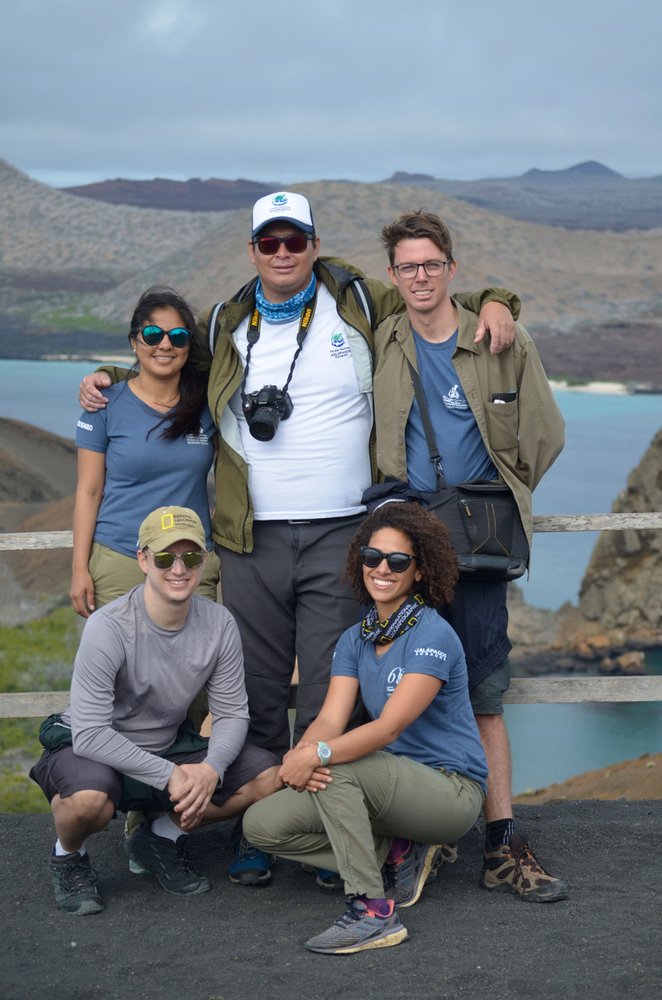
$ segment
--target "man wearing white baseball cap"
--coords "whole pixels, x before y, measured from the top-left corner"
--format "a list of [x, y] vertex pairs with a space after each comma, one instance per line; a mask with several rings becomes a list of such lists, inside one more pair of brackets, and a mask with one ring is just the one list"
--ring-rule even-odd
[[[359, 612], [350, 588], [341, 579], [345, 553], [364, 511], [360, 496], [376, 475], [372, 406], [373, 332], [386, 317], [404, 308], [396, 287], [364, 276], [359, 269], [343, 260], [322, 256], [309, 201], [299, 193], [279, 191], [258, 199], [253, 208], [248, 253], [257, 275], [227, 301], [204, 313], [199, 332], [205, 336], [207, 354], [199, 342], [191, 348], [209, 372], [209, 405], [219, 431], [213, 535], [220, 558], [223, 600], [237, 620], [243, 644], [251, 721], [248, 740], [281, 755], [290, 748], [288, 701], [295, 656], [299, 672], [295, 740], [316, 716], [324, 700], [334, 646], [341, 633], [356, 621]], [[501, 288], [458, 297], [469, 310], [481, 313], [477, 338], [490, 331], [492, 351], [508, 347], [515, 335], [510, 310], [518, 314], [518, 298]], [[240, 884], [257, 884], [268, 879], [268, 858], [246, 849], [242, 841], [229, 877]], [[80, 403], [90, 410], [104, 404], [97, 387], [108, 385], [106, 376], [98, 373], [83, 380]]]
[[[49, 717], [39, 730], [44, 752], [30, 773], [50, 801], [57, 837], [49, 863], [58, 907], [71, 914], [88, 915], [105, 909], [86, 847], [90, 836], [106, 827], [117, 809], [162, 812], [154, 821], [145, 820], [124, 844], [134, 872], [153, 875], [167, 892], [194, 896], [210, 889], [208, 880], [193, 870], [186, 852], [188, 834], [198, 826], [239, 817], [251, 803], [283, 786], [277, 776], [276, 758], [266, 750], [244, 743], [249, 723], [241, 644], [236, 624], [226, 608], [194, 594], [201, 577], [206, 556], [204, 527], [194, 510], [174, 506], [155, 509], [140, 525], [137, 557], [146, 582], [98, 610], [86, 620], [72, 675], [70, 705], [61, 715]], [[187, 721], [187, 708], [201, 687], [206, 689], [212, 722], [210, 739], [201, 738]]]

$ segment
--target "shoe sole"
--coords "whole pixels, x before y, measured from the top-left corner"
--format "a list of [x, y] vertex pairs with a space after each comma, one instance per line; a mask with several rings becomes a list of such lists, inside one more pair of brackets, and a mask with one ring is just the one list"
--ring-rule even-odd
[[232, 884], [242, 887], [257, 887], [266, 885], [272, 880], [272, 875], [270, 871], [265, 874], [266, 875], [245, 877], [240, 875], [236, 877], [229, 873], [228, 877]]
[[554, 883], [548, 887], [535, 889], [524, 893], [520, 893], [513, 887], [507, 883], [492, 885], [488, 885], [481, 881], [482, 888], [489, 892], [509, 892], [522, 901], [528, 902], [545, 903], [549, 903], [564, 900], [569, 898], [569, 892], [566, 886], [562, 882]]
[[304, 872], [308, 874], [315, 874], [315, 880], [317, 885], [326, 891], [334, 891], [342, 888], [343, 883], [339, 875], [334, 881], [325, 881], [320, 878], [314, 867], [307, 864], [302, 864], [301, 867]]
[[152, 873], [139, 862], [133, 858], [129, 857], [128, 867], [130, 872], [135, 875], [142, 876], [149, 875]]
[[414, 894], [409, 900], [397, 902], [398, 909], [407, 908], [416, 904], [421, 896], [431, 872], [438, 849], [438, 845], [432, 845], [427, 852], [415, 890]]
[[64, 912], [77, 916], [83, 916], [96, 914], [104, 911], [105, 907], [102, 901], [89, 899], [82, 902], [75, 907], [70, 908], [65, 904], [58, 903], [58, 908]]
[[408, 932], [406, 928], [402, 927], [392, 933], [376, 939], [358, 943], [355, 945], [345, 947], [325, 948], [310, 947], [307, 942], [305, 947], [312, 952], [331, 955], [335, 954], [339, 955], [352, 954], [368, 950], [374, 950], [394, 946], [408, 939]]

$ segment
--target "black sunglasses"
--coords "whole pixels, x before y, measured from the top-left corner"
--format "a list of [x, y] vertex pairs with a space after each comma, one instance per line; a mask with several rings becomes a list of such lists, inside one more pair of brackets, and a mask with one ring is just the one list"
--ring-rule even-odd
[[377, 568], [383, 560], [386, 560], [388, 567], [392, 572], [399, 573], [405, 572], [416, 557], [402, 552], [397, 552], [385, 553], [376, 548], [368, 546], [362, 546], [360, 550], [360, 556], [362, 564], [368, 568]]
[[140, 331], [144, 343], [149, 346], [155, 346], [161, 343], [164, 337], [168, 336], [170, 342], [173, 347], [178, 348], [185, 347], [188, 343], [190, 336], [190, 331], [183, 327], [176, 327], [169, 331], [164, 330], [158, 326], [154, 325], [148, 325]]
[[168, 551], [154, 552], [151, 549], [155, 565], [157, 569], [162, 570], [170, 569], [178, 558], [187, 569], [195, 569], [202, 565], [205, 553], [198, 550], [187, 551], [179, 555]]
[[285, 244], [286, 250], [290, 253], [299, 254], [305, 252], [308, 241], [314, 238], [303, 233], [291, 235], [286, 237], [270, 236], [259, 237], [253, 241], [253, 245], [257, 247], [258, 251], [263, 255], [275, 255], [279, 250], [281, 244]]

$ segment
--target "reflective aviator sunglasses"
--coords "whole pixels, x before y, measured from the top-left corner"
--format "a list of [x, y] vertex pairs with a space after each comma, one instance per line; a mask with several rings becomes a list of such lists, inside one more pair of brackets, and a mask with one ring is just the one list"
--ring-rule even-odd
[[141, 335], [144, 342], [147, 346], [156, 346], [161, 343], [164, 337], [167, 335], [172, 346], [176, 348], [181, 348], [187, 346], [190, 338], [190, 331], [183, 327], [176, 327], [169, 331], [164, 330], [158, 326], [154, 325], [148, 325], [141, 330]]
[[202, 565], [205, 553], [199, 550], [186, 551], [180, 555], [167, 551], [155, 552], [151, 550], [156, 568], [160, 570], [166, 570], [171, 568], [174, 564], [176, 560], [180, 560], [186, 568], [190, 570], [197, 568]]
[[360, 550], [361, 563], [368, 568], [377, 568], [382, 561], [386, 560], [389, 569], [395, 573], [402, 573], [406, 571], [413, 560], [415, 560], [415, 556], [406, 553], [398, 552], [385, 553], [376, 548], [368, 546], [362, 546]]

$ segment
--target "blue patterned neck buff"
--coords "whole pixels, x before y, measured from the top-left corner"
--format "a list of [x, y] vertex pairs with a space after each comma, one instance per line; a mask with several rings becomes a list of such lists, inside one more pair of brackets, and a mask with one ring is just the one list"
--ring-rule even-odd
[[307, 287], [283, 303], [273, 303], [266, 300], [263, 293], [261, 280], [259, 278], [255, 292], [255, 300], [258, 311], [269, 323], [285, 323], [299, 317], [304, 307], [315, 295], [316, 287], [316, 277], [314, 273]]

